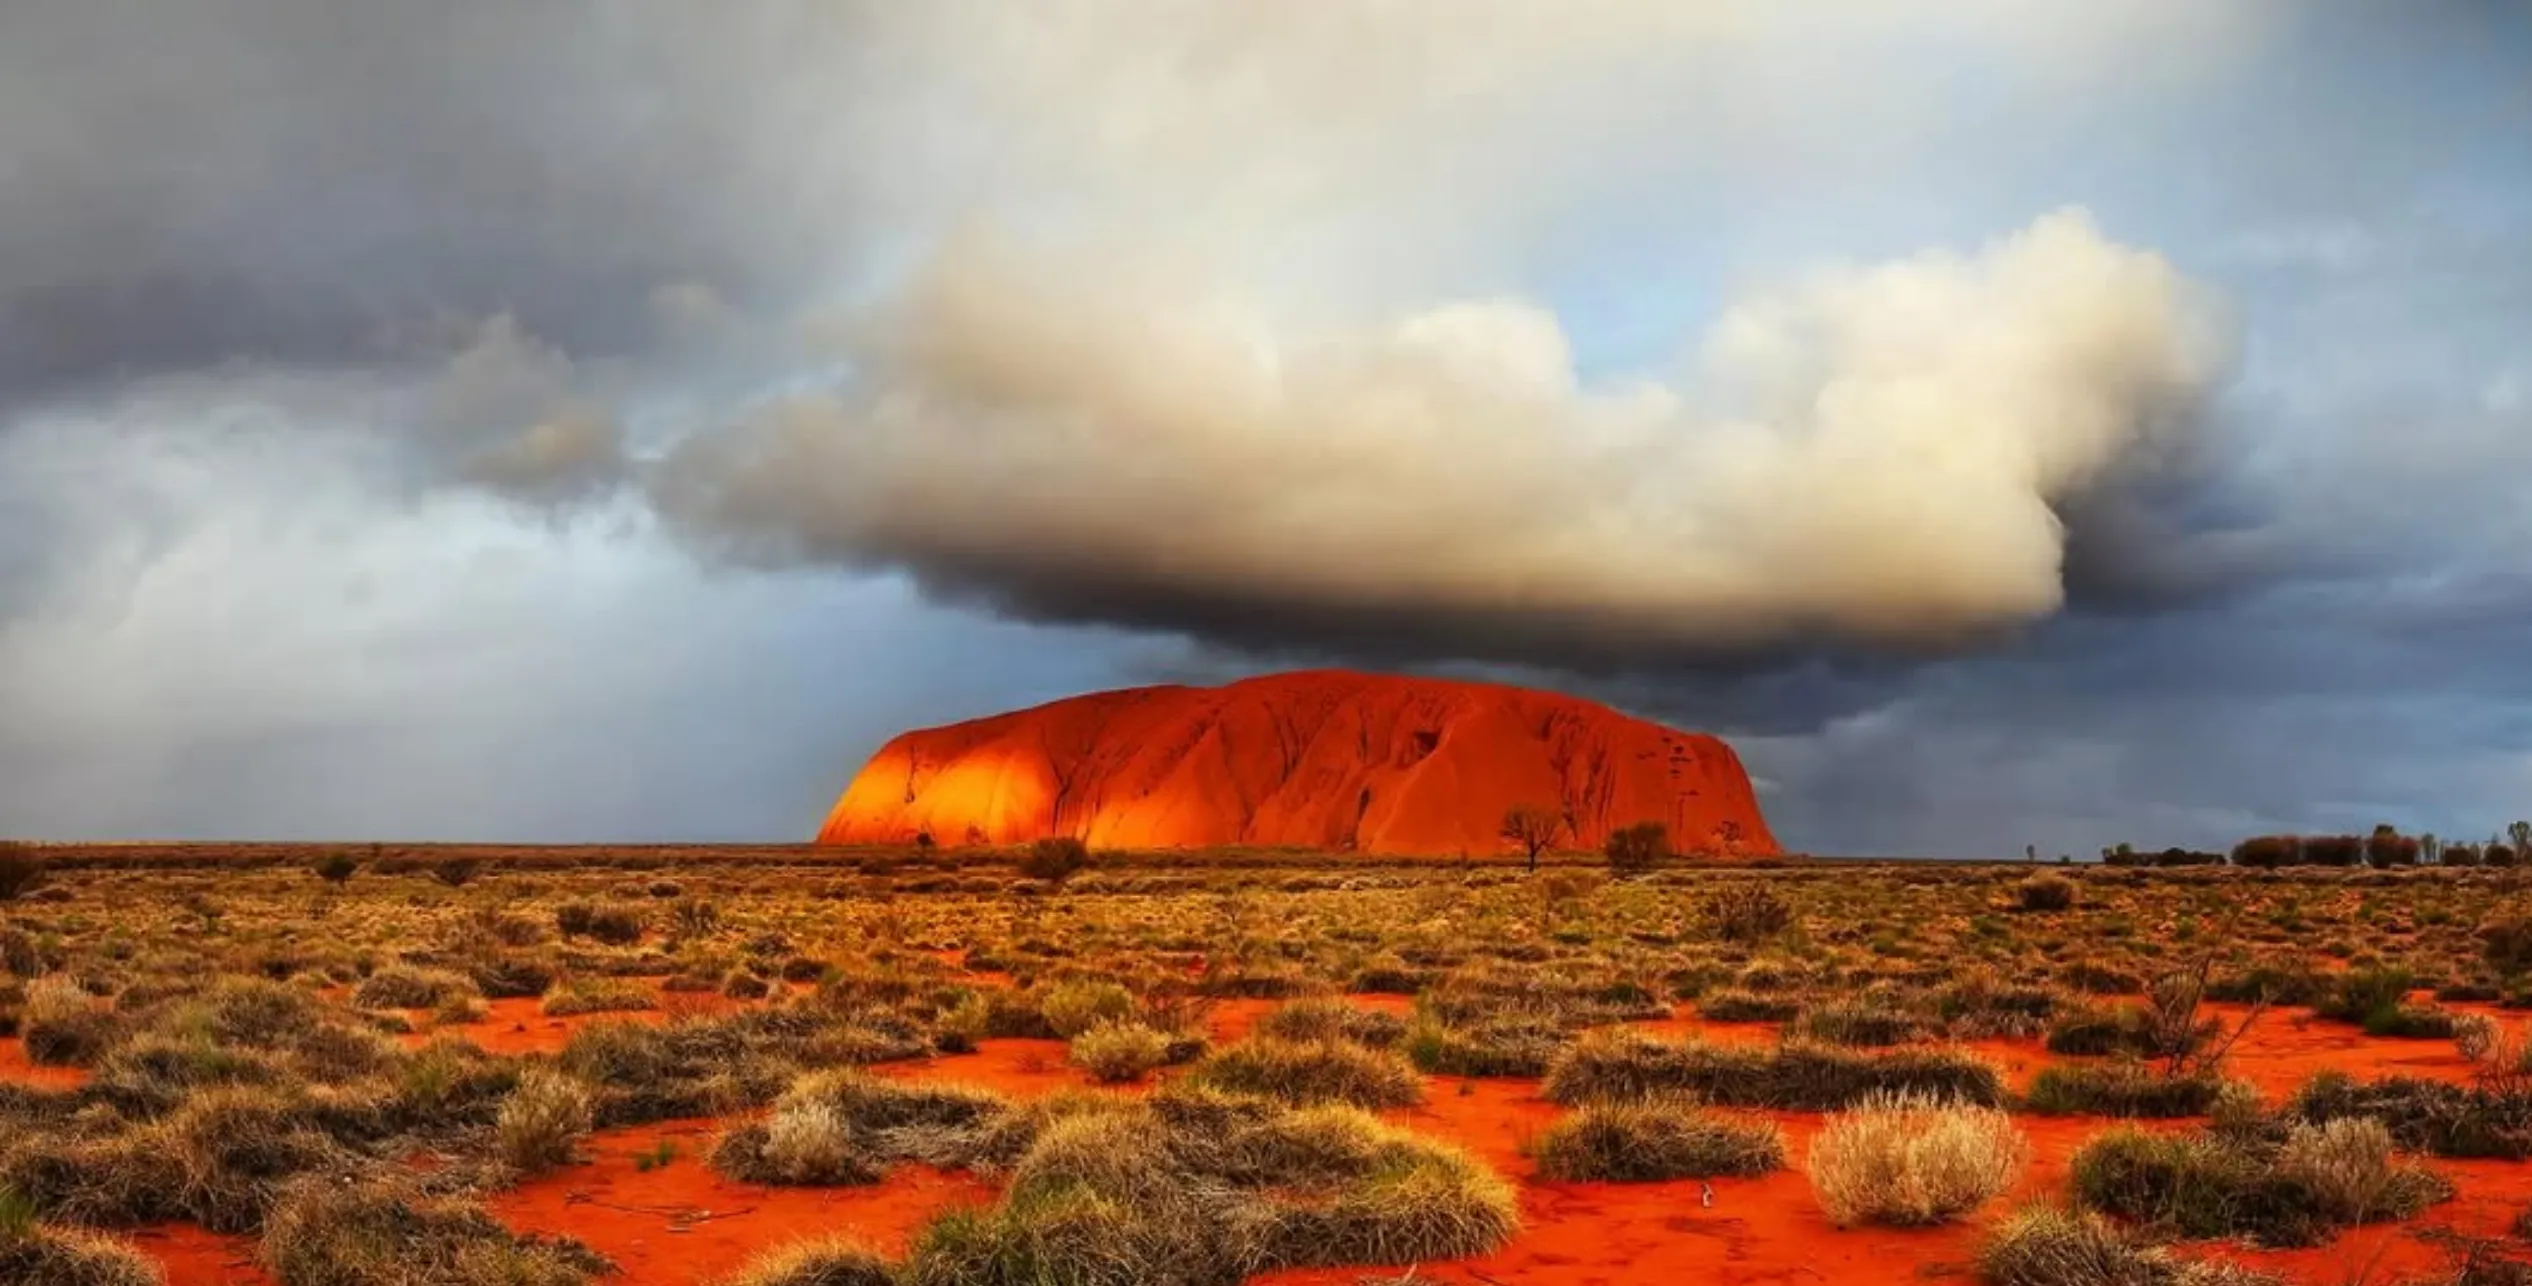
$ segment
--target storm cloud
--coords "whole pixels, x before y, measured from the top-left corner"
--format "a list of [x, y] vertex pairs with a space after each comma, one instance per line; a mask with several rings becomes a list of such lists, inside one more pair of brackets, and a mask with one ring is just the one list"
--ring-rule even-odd
[[1848, 850], [2219, 840], [2231, 829], [2532, 811], [2532, 742], [2498, 664], [2524, 641], [2532, 390], [2532, 30], [2509, 6], [2227, 3], [1828, 5], [1738, 3], [1062, 4], [348, 5], [302, 0], [38, 0], [0, 12], [0, 798], [0, 831], [787, 836], [885, 732], [1110, 681], [1324, 661], [1503, 672], [1740, 738], [1792, 842]]

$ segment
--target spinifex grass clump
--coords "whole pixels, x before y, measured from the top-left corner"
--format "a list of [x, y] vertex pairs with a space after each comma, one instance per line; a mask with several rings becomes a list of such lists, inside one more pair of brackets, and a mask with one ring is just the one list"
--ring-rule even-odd
[[27, 985], [18, 1021], [26, 1056], [34, 1063], [48, 1065], [87, 1065], [95, 1063], [124, 1032], [126, 1024], [70, 978], [46, 975]]
[[1979, 1255], [1979, 1278], [1987, 1286], [2281, 1286], [2278, 1279], [2221, 1262], [2191, 1262], [2177, 1258], [2164, 1248], [2151, 1246], [2096, 1215], [2036, 1208], [2021, 1212], [1999, 1226]]
[[165, 1280], [155, 1263], [124, 1243], [83, 1231], [36, 1222], [31, 1203], [0, 1189], [0, 1281], [16, 1286], [160, 1286]]
[[2002, 1110], [1915, 1094], [1876, 1095], [1829, 1118], [1810, 1144], [1810, 1186], [1833, 1224], [1878, 1223], [1908, 1228], [1960, 1218], [2010, 1187], [2031, 1150]]
[[2169, 1118], [2207, 1115], [2224, 1092], [2225, 1082], [2211, 1074], [2172, 1075], [2135, 1061], [2117, 1061], [2104, 1064], [2050, 1064], [2042, 1069], [2023, 1098], [2026, 1110], [2049, 1115], [2085, 1114], [2140, 1118]]
[[1920, 1035], [1924, 1026], [1916, 1016], [1882, 1002], [1867, 1000], [1823, 1005], [1804, 1009], [1791, 1029], [1797, 1035], [1829, 1044], [1868, 1047], [1887, 1047], [1906, 1043]]
[[1263, 1099], [1225, 1096], [1173, 1086], [1146, 1099], [1086, 1103], [1043, 1124], [1016, 1161], [1008, 1188], [996, 1206], [943, 1215], [920, 1234], [901, 1278], [912, 1286], [994, 1286], [1041, 1282], [1232, 1286], [1255, 1274], [1295, 1266], [1409, 1263], [1482, 1254], [1504, 1243], [1519, 1226], [1513, 1193], [1501, 1179], [1465, 1154], [1389, 1126], [1351, 1107], [1287, 1108]]
[[742, 1181], [790, 1185], [834, 1185], [876, 1183], [894, 1161], [913, 1160], [946, 1167], [977, 1165], [1013, 1118], [1013, 1105], [993, 1091], [956, 1085], [894, 1083], [851, 1070], [810, 1073], [787, 1090], [764, 1120], [740, 1126], [724, 1136], [713, 1152], [712, 1166]]
[[1170, 1036], [1135, 1021], [1109, 1021], [1073, 1036], [1067, 1052], [1071, 1061], [1085, 1070], [1096, 1081], [1113, 1084], [1137, 1081], [1169, 1062], [1173, 1043]]
[[1450, 1025], [1421, 1012], [1408, 1025], [1396, 1046], [1418, 1070], [1429, 1074], [1476, 1077], [1537, 1077], [1545, 1075], [1554, 1058], [1574, 1039], [1572, 1031], [1548, 1019], [1515, 1017], [1482, 1021], [1464, 1026]]
[[563, 1068], [592, 1086], [597, 1124], [604, 1126], [719, 1114], [770, 1101], [804, 1066], [885, 1061], [928, 1053], [929, 1041], [909, 1025], [868, 1010], [839, 1015], [802, 1007], [744, 1010], [720, 1017], [681, 1019], [662, 1024], [602, 1020], [576, 1031], [559, 1058]]
[[1912, 1227], [1942, 1223], [1971, 1212], [2009, 1187], [2027, 1159], [2027, 1143], [2002, 1110], [1917, 1094], [1875, 1095], [1829, 1119], [1811, 1145], [1808, 1163], [1813, 1189], [1830, 1220], [1841, 1227], [1867, 1223]]
[[1406, 1021], [1395, 1014], [1366, 1008], [1337, 998], [1311, 998], [1292, 1001], [1264, 1015], [1253, 1028], [1256, 1034], [1291, 1040], [1340, 1039], [1382, 1049], [1396, 1044], [1406, 1031]]
[[262, 1223], [279, 1188], [297, 1176], [341, 1167], [351, 1156], [320, 1128], [315, 1104], [278, 1092], [259, 1088], [225, 1087], [198, 1092], [164, 1117], [52, 1139], [16, 1139], [0, 1156], [0, 1185], [16, 1192], [49, 1217], [89, 1225], [122, 1226], [181, 1219], [223, 1232], [250, 1231]]
[[1802, 1002], [1796, 997], [1784, 995], [1766, 995], [1738, 988], [1721, 988], [1706, 993], [1697, 1000], [1697, 1011], [1700, 1017], [1713, 1022], [1786, 1022], [1802, 1011]]
[[1708, 1111], [1690, 1097], [1663, 1095], [1630, 1102], [1587, 1104], [1554, 1124], [1533, 1145], [1532, 1152], [1541, 1175], [1554, 1180], [1642, 1182], [1694, 1177], [1752, 1176], [1783, 1168], [1786, 1152], [1782, 1133], [1770, 1124], [1733, 1121]]
[[1790, 1044], [1764, 1049], [1663, 1041], [1640, 1033], [1618, 1030], [1591, 1033], [1562, 1054], [1550, 1070], [1542, 1091], [1550, 1100], [1570, 1104], [1670, 1092], [1685, 1092], [1716, 1104], [1808, 1111], [1833, 1111], [1876, 1095], [1917, 1094], [1984, 1107], [2003, 1102], [2003, 1083], [1995, 1068], [1963, 1050], [1913, 1049], [1871, 1052], [1808, 1044]]
[[292, 1184], [276, 1205], [261, 1242], [260, 1260], [283, 1286], [533, 1286], [579, 1286], [611, 1271], [607, 1261], [575, 1242], [519, 1237], [471, 1202], [455, 1196], [425, 1194], [409, 1183], [383, 1179], [345, 1184], [328, 1176]]
[[1188, 1074], [1192, 1083], [1228, 1092], [1266, 1096], [1298, 1107], [1335, 1102], [1373, 1108], [1409, 1106], [1423, 1100], [1422, 1084], [1413, 1065], [1400, 1055], [1341, 1040], [1293, 1041], [1255, 1036], [1212, 1053]]
[[2391, 1135], [2377, 1121], [2349, 1119], [2318, 1125], [2296, 1123], [2277, 1135], [2237, 1132], [2164, 1135], [2120, 1127], [2087, 1143], [2072, 1160], [2073, 1188], [2082, 1205], [2140, 1226], [2192, 1238], [2244, 1236], [2271, 1246], [2318, 1245], [2343, 1226], [2407, 1218], [2452, 1195], [2451, 1185], [2430, 1170], [2394, 1160]]
[[522, 1173], [537, 1173], [570, 1163], [592, 1127], [591, 1095], [581, 1082], [549, 1067], [530, 1067], [503, 1103], [496, 1118], [495, 1141], [500, 1158]]
[[859, 1242], [841, 1237], [823, 1237], [779, 1247], [762, 1253], [733, 1275], [718, 1280], [715, 1286], [893, 1286], [897, 1279], [892, 1265]]
[[2365, 1083], [2333, 1069], [2316, 1074], [2302, 1085], [2283, 1110], [2286, 1118], [2315, 1124], [2358, 1118], [2381, 1123], [2401, 1148], [2448, 1157], [2520, 1160], [2532, 1157], [2532, 1089], [2525, 1089], [2520, 1078], [2499, 1077], [2471, 1087], [2398, 1076]]

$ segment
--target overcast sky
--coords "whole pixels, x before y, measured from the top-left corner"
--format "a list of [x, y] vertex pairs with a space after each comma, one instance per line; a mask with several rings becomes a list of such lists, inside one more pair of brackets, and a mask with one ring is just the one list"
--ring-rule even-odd
[[1785, 843], [1808, 851], [1968, 855], [2227, 842], [2251, 832], [2401, 826], [2477, 838], [2532, 810], [2532, 14], [2519, 2], [1574, 0], [565, 3], [21, 0], [0, 7], [0, 832], [45, 837], [784, 839], [806, 836], [857, 764], [890, 733], [1099, 688], [1322, 663], [1515, 678], [1732, 739]]

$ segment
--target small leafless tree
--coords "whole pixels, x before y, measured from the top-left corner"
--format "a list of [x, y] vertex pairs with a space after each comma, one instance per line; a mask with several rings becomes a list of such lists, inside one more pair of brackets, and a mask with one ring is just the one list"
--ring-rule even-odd
[[1555, 810], [1537, 804], [1515, 804], [1504, 812], [1499, 831], [1500, 837], [1519, 846], [1524, 850], [1530, 871], [1536, 871], [1541, 853], [1553, 845], [1566, 828], [1565, 818]]

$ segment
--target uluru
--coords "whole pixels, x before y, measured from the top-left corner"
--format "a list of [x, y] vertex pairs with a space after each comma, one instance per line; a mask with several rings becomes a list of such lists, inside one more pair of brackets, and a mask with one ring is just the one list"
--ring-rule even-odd
[[1779, 851], [1736, 754], [1717, 737], [1676, 730], [1573, 697], [1506, 685], [1336, 671], [1309, 671], [1255, 677], [1217, 687], [1147, 686], [1077, 696], [1028, 709], [901, 734], [886, 743], [851, 780], [816, 835], [822, 844], [898, 843], [1009, 844], [1066, 835], [1106, 849], [1188, 849], [1222, 846], [1292, 847], [1381, 855], [1424, 856], [1501, 853], [1503, 815], [1514, 806], [1548, 807], [1567, 819], [1560, 846], [1596, 849], [1614, 829], [1649, 820], [1665, 824], [1678, 851], [1724, 857], [1759, 857]]

